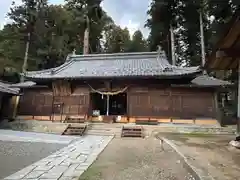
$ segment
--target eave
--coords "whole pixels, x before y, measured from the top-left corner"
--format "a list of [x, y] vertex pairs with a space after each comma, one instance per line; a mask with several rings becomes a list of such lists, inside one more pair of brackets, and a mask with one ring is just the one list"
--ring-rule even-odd
[[119, 79], [173, 79], [190, 78], [194, 78], [199, 74], [203, 72], [200, 70], [198, 71], [193, 73], [177, 75], [159, 76], [154, 75], [154, 76], [119, 76], [113, 76], [109, 77], [103, 76], [97, 76], [84, 78], [78, 77], [65, 77], [53, 78], [49, 77], [45, 78], [41, 78], [25, 77], [29, 80], [31, 80], [37, 82], [44, 81], [48, 81], [65, 80], [84, 80], [82, 81], [89, 80], [102, 80]]
[[208, 69], [222, 70], [233, 69], [237, 69], [238, 67], [240, 56], [240, 19], [239, 12], [237, 12], [232, 18], [228, 25], [227, 24], [227, 29], [223, 36], [220, 39], [216, 45], [214, 49], [208, 58], [204, 67]]

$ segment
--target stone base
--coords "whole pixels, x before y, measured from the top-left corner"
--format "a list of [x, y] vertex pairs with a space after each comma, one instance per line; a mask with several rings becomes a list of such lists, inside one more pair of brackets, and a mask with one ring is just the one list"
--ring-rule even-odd
[[233, 140], [229, 142], [229, 146], [230, 145], [238, 149], [240, 149], [240, 141], [237, 141]]

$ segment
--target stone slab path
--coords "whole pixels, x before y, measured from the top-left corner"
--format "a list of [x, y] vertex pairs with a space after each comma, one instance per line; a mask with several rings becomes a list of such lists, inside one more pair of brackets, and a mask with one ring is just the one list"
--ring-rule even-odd
[[68, 144], [72, 141], [80, 138], [76, 136], [63, 136], [59, 135], [42, 133], [30, 132], [17, 131], [9, 130], [4, 130], [0, 129], [0, 140], [3, 141], [12, 141], [17, 142], [15, 141], [22, 142], [36, 142], [51, 143], [64, 144]]
[[7, 180], [30, 180], [28, 179], [35, 180], [77, 180], [82, 173], [95, 161], [98, 156], [104, 149], [112, 139], [114, 136], [89, 136], [91, 135], [76, 139], [71, 144], [43, 159], [21, 170], [16, 173], [9, 176], [4, 179]]

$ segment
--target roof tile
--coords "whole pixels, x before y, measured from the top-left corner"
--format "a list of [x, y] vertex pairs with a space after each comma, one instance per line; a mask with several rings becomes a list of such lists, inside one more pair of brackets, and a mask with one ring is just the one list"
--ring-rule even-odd
[[67, 61], [62, 65], [58, 67], [46, 70], [38, 71], [26, 72], [25, 76], [28, 78], [44, 79], [55, 78], [82, 78], [111, 77], [132, 77], [139, 76], [143, 77], [150, 76], [175, 76], [191, 74], [196, 73], [201, 71], [199, 67], [182, 67], [172, 66], [167, 60], [165, 53], [151, 52], [142, 52], [140, 53], [127, 53], [105, 54], [76, 55], [69, 56]]

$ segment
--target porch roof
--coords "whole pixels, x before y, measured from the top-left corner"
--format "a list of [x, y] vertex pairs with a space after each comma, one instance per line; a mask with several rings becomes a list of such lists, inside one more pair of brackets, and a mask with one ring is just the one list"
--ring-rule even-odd
[[20, 89], [18, 88], [11, 88], [10, 85], [12, 85], [8, 83], [0, 82], [0, 92], [5, 93], [12, 94], [16, 95], [19, 94]]
[[162, 50], [157, 52], [126, 53], [104, 54], [73, 55], [69, 56], [64, 64], [58, 67], [50, 69], [38, 71], [30, 71], [25, 73], [24, 76], [29, 79], [64, 79], [62, 78], [71, 79], [98, 78], [108, 78], [131, 77], [153, 77], [164, 78], [178, 76], [190, 75], [195, 74], [202, 71], [199, 66], [193, 67], [182, 67], [174, 66], [169, 63], [165, 54]]
[[12, 88], [27, 88], [32, 87], [36, 85], [36, 83], [31, 81], [25, 81], [27, 82], [22, 82], [14, 84], [10, 84], [9, 87]]
[[214, 48], [212, 52], [208, 58], [205, 64], [205, 68], [212, 69], [222, 70], [227, 69], [236, 69], [238, 68], [240, 53], [240, 10], [237, 10], [236, 12], [228, 23], [223, 28], [224, 32], [222, 37], [219, 39]]
[[207, 86], [205, 87], [212, 86], [210, 87], [218, 86], [216, 87], [221, 86], [227, 86], [234, 85], [230, 82], [219, 79], [216, 78], [211, 76], [205, 75], [201, 75], [199, 76], [198, 76], [194, 79], [191, 81], [191, 83], [199, 86], [204, 86], [202, 87]]

